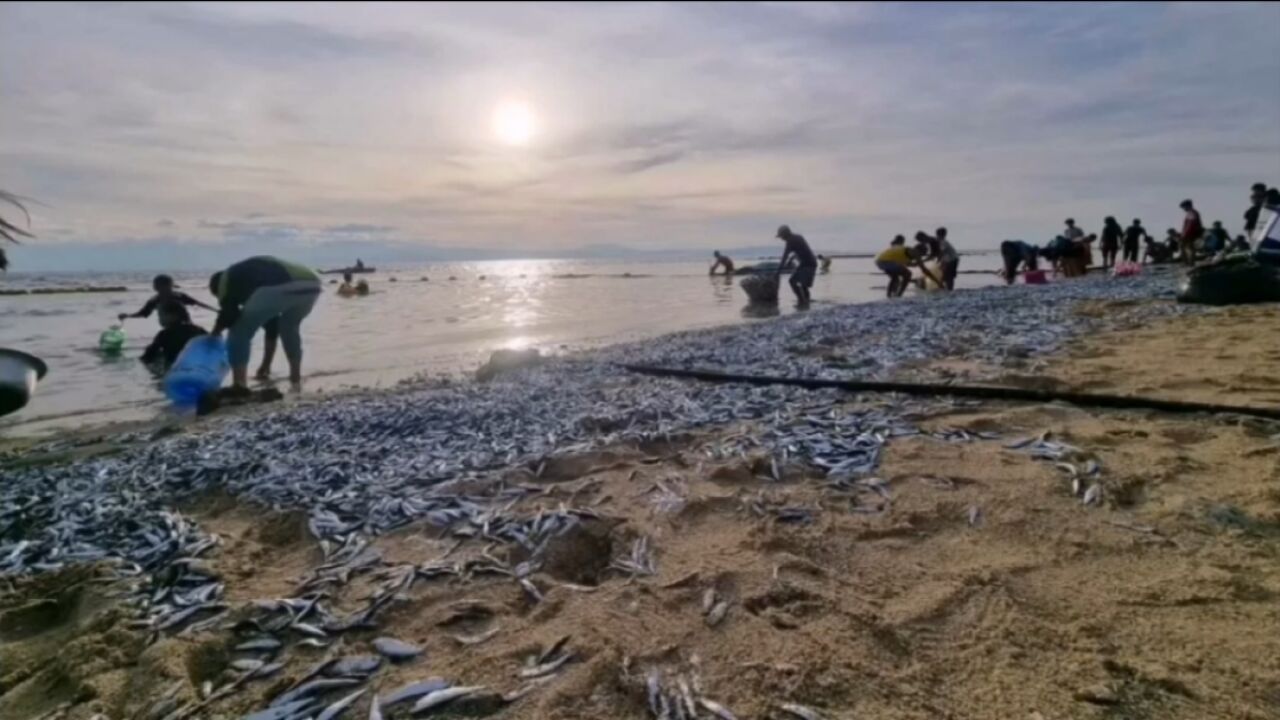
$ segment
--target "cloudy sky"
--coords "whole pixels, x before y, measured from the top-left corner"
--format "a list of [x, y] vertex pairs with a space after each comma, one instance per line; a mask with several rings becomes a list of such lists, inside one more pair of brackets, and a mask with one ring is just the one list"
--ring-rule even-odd
[[[475, 4], [0, 4], [0, 187], [40, 200], [33, 219], [39, 248], [15, 251], [14, 261], [59, 268], [114, 260], [125, 265], [216, 264], [237, 253], [264, 249], [305, 258], [363, 252], [367, 257], [564, 254], [769, 245], [775, 226], [787, 221], [828, 252], [874, 250], [893, 234], [946, 224], [963, 249], [990, 248], [1006, 237], [1046, 240], [1069, 214], [1094, 229], [1108, 213], [1164, 228], [1178, 221], [1177, 201], [1193, 196], [1207, 216], [1237, 228], [1252, 181], [1280, 182], [1280, 4], [1206, 4]], [[494, 130], [494, 112], [511, 106], [528, 108], [532, 124]]]

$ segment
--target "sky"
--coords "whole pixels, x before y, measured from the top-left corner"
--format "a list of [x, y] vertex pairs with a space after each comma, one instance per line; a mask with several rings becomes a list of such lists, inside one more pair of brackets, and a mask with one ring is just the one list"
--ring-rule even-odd
[[[29, 4], [0, 4], [0, 188], [32, 198], [34, 242], [9, 252], [17, 269], [203, 268], [264, 251], [312, 262], [513, 257], [708, 254], [712, 248], [769, 247], [778, 224], [787, 222], [821, 252], [874, 252], [895, 235], [945, 225], [961, 250], [986, 250], [1007, 238], [1047, 241], [1069, 215], [1093, 231], [1107, 214], [1163, 230], [1181, 221], [1177, 203], [1187, 197], [1237, 233], [1252, 182], [1280, 183], [1280, 3], [1005, 4], [682, 3], [528, 4], [297, 3]], [[493, 125], [503, 107], [528, 112], [519, 145]]]

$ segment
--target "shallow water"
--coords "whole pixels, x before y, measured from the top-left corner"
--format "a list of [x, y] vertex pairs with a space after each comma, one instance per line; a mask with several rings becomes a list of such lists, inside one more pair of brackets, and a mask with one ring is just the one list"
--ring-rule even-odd
[[[705, 264], [559, 261], [495, 261], [386, 268], [365, 277], [374, 291], [365, 298], [339, 298], [331, 285], [304, 326], [306, 393], [353, 387], [384, 387], [423, 373], [471, 371], [495, 349], [536, 347], [550, 353], [585, 348], [679, 331], [761, 319], [750, 309], [736, 279], [707, 278]], [[105, 358], [97, 349], [97, 338], [118, 313], [135, 311], [150, 297], [150, 274], [11, 274], [0, 279], [0, 289], [90, 285], [127, 285], [128, 292], [0, 297], [0, 346], [20, 349], [44, 358], [51, 370], [29, 407], [0, 421], [0, 432], [11, 435], [36, 433], [65, 427], [148, 418], [167, 406], [157, 384], [137, 359], [158, 328], [154, 317], [126, 321], [128, 339], [122, 355]], [[836, 260], [831, 273], [818, 276], [813, 292], [815, 305], [881, 299], [886, 278], [867, 260]], [[203, 274], [175, 274], [179, 284], [191, 295], [210, 303]], [[995, 269], [998, 256], [966, 256], [961, 270]], [[960, 288], [993, 284], [994, 275], [959, 275]], [[213, 313], [192, 308], [194, 321], [207, 328], [213, 324]], [[781, 315], [795, 312], [789, 289], [782, 287]], [[288, 371], [282, 354], [274, 366], [278, 378]], [[260, 339], [255, 342], [254, 367], [262, 348]]]

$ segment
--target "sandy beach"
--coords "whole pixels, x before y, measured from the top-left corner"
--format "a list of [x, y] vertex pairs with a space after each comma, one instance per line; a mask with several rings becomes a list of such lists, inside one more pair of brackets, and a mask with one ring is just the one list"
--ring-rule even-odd
[[[447, 386], [341, 398], [275, 414], [219, 420], [157, 433], [154, 426], [88, 442], [70, 438], [7, 453], [4, 546], [103, 536], [23, 515], [20, 489], [45, 482], [71, 490], [101, 475], [94, 493], [158, 493], [138, 507], [188, 522], [169, 551], [93, 562], [63, 562], [43, 548], [0, 592], [0, 716], [7, 718], [231, 718], [261, 710], [329, 659], [375, 654], [373, 640], [392, 636], [423, 652], [329, 689], [311, 715], [361, 687], [346, 716], [370, 716], [370, 700], [427, 677], [482, 688], [425, 716], [530, 719], [657, 717], [650, 703], [693, 701], [698, 717], [785, 718], [912, 719], [1277, 718], [1280, 703], [1280, 424], [1232, 415], [1174, 415], [1148, 411], [741, 388], [633, 378], [608, 366], [617, 359], [892, 379], [991, 383], [1274, 407], [1280, 398], [1276, 307], [1179, 308], [1169, 298], [1173, 277], [1126, 282], [1096, 278], [1039, 289], [999, 288], [847, 308], [558, 360], [483, 388]], [[513, 412], [541, 412], [475, 437], [475, 458], [394, 423], [427, 405], [455, 435], [471, 431], [470, 418], [502, 413], [504, 396]], [[357, 432], [368, 446], [345, 448], [359, 470], [333, 469], [337, 450], [304, 434], [323, 419], [333, 443]], [[121, 536], [158, 530], [139, 514], [100, 547], [141, 548]], [[819, 462], [847, 442], [857, 471], [834, 472]], [[263, 637], [283, 643], [269, 652], [233, 649]], [[594, 409], [568, 433], [554, 418]], [[216, 585], [207, 598], [177, 604], [173, 596]], [[198, 470], [161, 469], [186, 453]], [[217, 537], [192, 560], [182, 553], [205, 537]], [[411, 702], [383, 709], [384, 717], [407, 717]], [[177, 607], [198, 608], [175, 622]]]

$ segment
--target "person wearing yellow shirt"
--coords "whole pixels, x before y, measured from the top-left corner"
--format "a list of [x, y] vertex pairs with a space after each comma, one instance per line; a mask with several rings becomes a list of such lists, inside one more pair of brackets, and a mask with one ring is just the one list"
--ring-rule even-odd
[[906, 238], [900, 234], [895, 236], [891, 242], [890, 246], [877, 255], [875, 261], [878, 268], [888, 276], [890, 280], [887, 292], [887, 297], [892, 298], [901, 296], [911, 281], [912, 276], [909, 266], [919, 261], [913, 255], [912, 251], [906, 247]]

